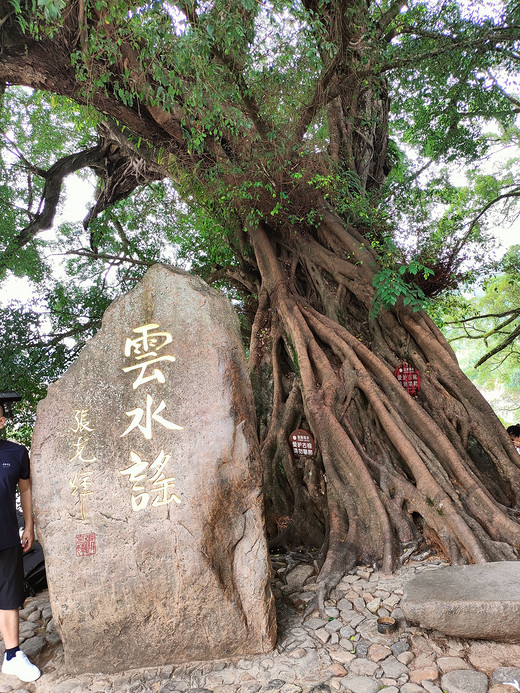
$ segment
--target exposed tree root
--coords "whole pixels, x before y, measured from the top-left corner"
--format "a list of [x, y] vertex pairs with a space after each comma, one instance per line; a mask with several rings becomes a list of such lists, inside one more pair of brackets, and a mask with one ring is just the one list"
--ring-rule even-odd
[[[423, 540], [454, 563], [516, 559], [520, 548], [520, 526], [511, 510], [518, 502], [520, 486], [519, 461], [504, 431], [486, 402], [461, 372], [452, 351], [432, 322], [423, 314], [416, 315], [402, 306], [371, 321], [367, 318], [372, 299], [372, 255], [331, 215], [320, 232], [322, 240], [306, 238], [291, 252], [299, 257], [299, 265], [279, 262], [285, 251], [271, 242], [265, 227], [251, 233], [262, 278], [262, 313], [270, 318], [270, 349], [259, 340], [260, 310], [252, 343], [252, 369], [271, 368], [273, 388], [270, 410], [263, 421], [262, 447], [266, 466], [267, 515], [274, 509], [294, 526], [292, 535], [305, 544], [312, 503], [318, 518], [325, 508], [326, 544], [316, 597], [308, 604], [308, 612], [318, 608], [323, 614], [327, 596], [343, 574], [360, 562], [377, 565], [388, 573], [398, 564], [403, 547], [416, 546]], [[288, 443], [288, 434], [305, 421], [320, 448], [313, 474], [326, 480], [326, 496], [304, 481]], [[422, 388], [417, 398], [411, 397], [393, 375], [394, 367], [406, 360], [421, 372]], [[468, 441], [477, 440], [488, 466], [476, 463], [468, 451]], [[345, 240], [344, 262], [331, 260]], [[276, 476], [276, 467], [284, 470], [283, 480]]]

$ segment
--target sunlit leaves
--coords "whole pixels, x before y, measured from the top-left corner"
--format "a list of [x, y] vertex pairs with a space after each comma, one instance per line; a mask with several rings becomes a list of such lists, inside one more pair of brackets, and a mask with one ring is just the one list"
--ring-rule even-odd
[[514, 246], [505, 255], [498, 268], [498, 273], [484, 281], [478, 294], [472, 297], [461, 295], [452, 297], [449, 301], [445, 300], [440, 304], [445, 332], [453, 347], [466, 374], [483, 390], [495, 409], [507, 424], [518, 422], [520, 418], [517, 413], [520, 408], [520, 306], [520, 246]]
[[45, 247], [37, 241], [22, 247], [18, 245], [19, 234], [33, 219], [41, 208], [41, 197], [45, 184], [45, 172], [56, 160], [58, 152], [62, 155], [69, 154], [95, 142], [94, 119], [86, 109], [81, 109], [67, 99], [17, 87], [11, 87], [3, 93], [0, 111], [0, 203], [2, 210], [0, 225], [0, 276], [5, 276], [6, 269], [18, 276], [26, 275], [37, 281], [41, 280], [48, 270], [41, 254]]
[[[82, 305], [88, 317], [96, 312], [86, 292], [91, 283], [98, 288], [97, 307], [131, 285], [153, 261], [178, 262], [207, 277], [217, 275], [223, 284], [226, 269], [256, 271], [247, 233], [262, 221], [281, 242], [303, 232], [319, 237], [322, 206], [328, 205], [357, 233], [369, 239], [382, 267], [375, 284], [378, 304], [423, 306], [424, 296], [459, 283], [475, 265], [475, 247], [485, 260], [490, 208], [503, 207], [513, 217], [514, 191], [520, 180], [514, 160], [500, 171], [482, 170], [482, 157], [489, 155], [493, 139], [503, 138], [504, 146], [517, 147], [515, 119], [518, 108], [518, 7], [513, 3], [471, 3], [460, 0], [411, 0], [407, 3], [319, 0], [308, 2], [236, 0], [172, 3], [93, 0], [83, 3], [72, 50], [72, 65], [61, 66], [75, 82], [75, 97], [111, 113], [122, 133], [138, 151], [145, 151], [176, 184], [157, 184], [117, 203], [92, 223], [88, 233], [77, 222], [63, 227], [54, 246], [46, 240], [45, 250], [66, 257], [64, 269], [72, 285], [60, 295], [55, 281], [45, 286], [47, 305], [63, 315], [67, 303]], [[95, 142], [94, 122], [63, 102], [10, 91], [3, 129], [16, 145], [4, 138], [0, 201], [5, 210], [3, 244], [13, 241], [38, 207], [43, 181], [36, 168], [47, 168], [58, 155]], [[17, 16], [34, 28], [33, 38], [43, 41], [58, 28], [60, 0], [17, 4]], [[43, 249], [33, 241], [9, 263], [13, 271], [41, 279], [45, 273]], [[387, 153], [387, 109], [390, 104], [391, 143]], [[454, 180], [454, 165], [464, 166], [464, 177]], [[86, 121], [90, 127], [80, 132], [71, 125]]]
[[519, 39], [517, 30], [506, 28], [508, 21], [496, 7], [492, 17], [481, 12], [469, 12], [467, 3], [450, 2], [442, 3], [411, 2], [407, 12], [399, 16], [387, 63], [402, 67], [392, 72], [391, 78], [399, 87], [395, 93], [394, 108], [396, 129], [406, 142], [418, 146], [425, 156], [449, 161], [462, 155], [469, 160], [477, 158], [486, 147], [485, 122], [495, 118], [503, 127], [513, 124], [514, 112], [508, 99], [508, 90], [514, 94], [514, 85], [517, 81], [518, 61], [511, 39]]

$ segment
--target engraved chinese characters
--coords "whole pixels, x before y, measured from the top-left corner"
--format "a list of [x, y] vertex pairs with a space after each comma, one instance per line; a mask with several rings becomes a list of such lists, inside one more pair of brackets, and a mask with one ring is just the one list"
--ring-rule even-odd
[[294, 456], [312, 456], [315, 452], [315, 448], [314, 439], [311, 433], [303, 429], [298, 429], [289, 435], [289, 438]]
[[273, 602], [269, 589], [268, 555], [263, 526], [260, 459], [255, 433], [255, 413], [237, 322], [227, 299], [196, 278], [158, 264], [150, 269], [133, 291], [113, 303], [105, 313], [102, 328], [63, 377], [49, 388], [47, 398], [39, 404], [32, 448], [35, 511], [39, 535], [44, 548], [54, 618], [62, 638], [67, 666], [77, 671], [108, 671], [266, 652], [273, 648], [276, 635]]
[[412, 397], [414, 397], [418, 395], [421, 385], [420, 375], [417, 369], [407, 363], [403, 363], [395, 368], [394, 375], [396, 378]]
[[74, 414], [74, 423], [70, 429], [73, 435], [72, 449], [74, 454], [70, 460], [71, 466], [77, 461], [82, 465], [75, 470], [73, 475], [69, 482], [72, 489], [71, 493], [79, 498], [81, 507], [81, 518], [86, 521], [86, 497], [92, 494], [92, 473], [90, 467], [92, 463], [96, 461], [96, 458], [84, 453], [88, 443], [88, 433], [92, 433], [93, 429], [89, 426], [88, 417], [88, 411], [84, 410], [77, 410]]
[[[168, 464], [172, 455], [161, 449], [153, 461], [149, 462], [136, 451], [130, 450], [130, 466], [120, 470], [120, 474], [127, 475], [132, 487], [132, 510], [137, 511], [144, 510], [150, 502], [154, 508], [174, 502], [180, 504], [181, 500], [175, 491], [176, 478], [168, 475]], [[125, 358], [131, 357], [136, 363], [122, 368], [125, 373], [138, 372], [132, 386], [134, 390], [152, 381], [156, 381], [163, 385], [167, 382], [163, 372], [155, 365], [161, 362], [174, 362], [176, 358], [172, 354], [157, 353], [173, 341], [172, 335], [168, 332], [157, 331], [160, 325], [153, 323], [134, 328], [133, 332], [140, 336], [126, 339], [124, 351]], [[161, 414], [166, 406], [164, 398], [156, 408], [152, 396], [145, 390], [146, 403], [144, 408], [138, 407], [125, 414], [133, 418], [131, 423], [121, 435], [123, 437], [134, 431], [139, 432], [148, 441], [153, 439], [153, 425], [159, 425], [171, 431], [182, 430], [181, 426], [165, 419]]]

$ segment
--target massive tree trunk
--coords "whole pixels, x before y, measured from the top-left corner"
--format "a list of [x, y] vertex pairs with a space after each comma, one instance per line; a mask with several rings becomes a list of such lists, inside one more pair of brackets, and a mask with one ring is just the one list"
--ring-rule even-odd
[[[370, 321], [374, 261], [369, 252], [333, 213], [326, 213], [320, 228], [320, 239], [295, 237], [291, 247], [285, 247], [263, 227], [255, 231], [253, 240], [262, 276], [261, 302], [255, 320], [250, 359], [261, 424], [268, 509], [271, 519], [289, 516], [292, 540], [318, 543], [320, 528], [328, 548], [322, 572], [322, 598], [348, 567], [360, 562], [378, 565], [389, 571], [395, 566], [403, 549], [423, 541], [455, 563], [516, 559], [520, 536], [516, 510], [520, 491], [519, 458], [506, 433], [486, 401], [459, 368], [453, 352], [429, 317], [401, 306]], [[294, 459], [288, 441], [289, 434], [305, 420], [318, 442], [319, 459]], [[420, 372], [422, 387], [415, 398], [395, 378], [394, 368], [405, 361]], [[325, 522], [317, 524], [318, 511], [326, 505]], [[350, 260], [338, 260], [338, 255], [350, 256]], [[270, 398], [264, 391], [270, 383]]]
[[[238, 262], [215, 273], [240, 287], [253, 318], [249, 362], [257, 404], [259, 437], [264, 461], [267, 525], [272, 540], [323, 548], [319, 604], [344, 572], [361, 561], [392, 571], [405, 549], [425, 544], [457, 563], [517, 559], [520, 546], [520, 528], [517, 511], [520, 494], [520, 457], [488, 404], [459, 368], [454, 353], [428, 315], [398, 302], [373, 316], [374, 279], [381, 266], [368, 238], [379, 237], [373, 221], [353, 221], [311, 182], [317, 173], [353, 181], [352, 200], [380, 188], [388, 171], [387, 151], [389, 98], [386, 84], [372, 64], [373, 48], [364, 47], [366, 5], [360, 0], [323, 4], [330, 14], [322, 19], [339, 51], [325, 66], [314, 93], [283, 139], [273, 142], [258, 105], [244, 87], [236, 60], [215, 50], [214, 58], [224, 66], [243, 97], [242, 109], [251, 120], [250, 133], [206, 134], [204, 152], [197, 152], [187, 143], [185, 116], [171, 108], [161, 109], [156, 102], [123, 103], [109, 87], [80, 91], [69, 57], [88, 28], [77, 19], [81, 4], [68, 3], [64, 29], [36, 43], [18, 32], [5, 6], [4, 45], [0, 60], [0, 80], [58, 92], [91, 103], [149, 145], [144, 153], [112, 125], [111, 132], [126, 161], [146, 155], [152, 176], [188, 174], [198, 185], [210, 187], [210, 169], [218, 165], [221, 188], [214, 195], [215, 205], [221, 190], [237, 191], [246, 179], [260, 191], [256, 197], [235, 195], [228, 240]], [[144, 96], [151, 81], [133, 48], [123, 40], [113, 71], [128, 72]], [[303, 137], [320, 110], [329, 130], [329, 152], [310, 152]], [[315, 456], [294, 457], [288, 435], [300, 426], [311, 431], [318, 445]], [[405, 361], [419, 371], [422, 387], [414, 397], [397, 380], [393, 371]], [[87, 62], [93, 80], [105, 69], [99, 56], [89, 55]], [[175, 160], [175, 168], [162, 167], [152, 158], [159, 149]], [[397, 2], [380, 23], [381, 37], [400, 8]], [[108, 19], [103, 30], [113, 40]], [[104, 198], [95, 213], [111, 202]]]

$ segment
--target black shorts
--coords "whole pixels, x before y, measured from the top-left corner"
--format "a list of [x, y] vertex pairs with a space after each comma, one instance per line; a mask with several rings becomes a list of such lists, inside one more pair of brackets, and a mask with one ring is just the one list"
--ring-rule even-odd
[[5, 610], [17, 609], [23, 605], [25, 598], [23, 583], [24, 578], [22, 546], [20, 545], [0, 551], [0, 609]]

